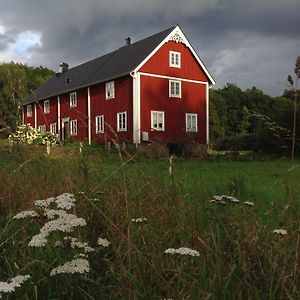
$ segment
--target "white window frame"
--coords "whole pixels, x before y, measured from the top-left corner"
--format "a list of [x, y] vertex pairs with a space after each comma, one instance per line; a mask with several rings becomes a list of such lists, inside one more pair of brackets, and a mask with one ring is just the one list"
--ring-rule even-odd
[[170, 51], [169, 54], [169, 66], [172, 67], [177, 68], [181, 68], [181, 53], [179, 52], [174, 51]]
[[[170, 78], [169, 83], [169, 97], [176, 98], [181, 98], [181, 81], [179, 80], [171, 80]], [[176, 92], [177, 88], [178, 85], [178, 93]], [[172, 89], [172, 85], [174, 86]]]
[[117, 115], [117, 131], [119, 132], [123, 131], [127, 131], [127, 111], [123, 111], [125, 112], [118, 112]]
[[55, 134], [57, 134], [57, 123], [51, 123], [50, 126], [50, 133]]
[[101, 133], [105, 132], [104, 131], [104, 115], [98, 115], [100, 116], [96, 116], [95, 119], [96, 134]]
[[[186, 132], [198, 132], [198, 114], [194, 113], [186, 113], [185, 116]], [[194, 125], [193, 123], [194, 121]], [[195, 126], [192, 126], [193, 125]]]
[[28, 105], [27, 106], [27, 111], [26, 109], [27, 115], [27, 117], [32, 117], [32, 105], [30, 104]]
[[70, 92], [70, 107], [77, 107], [77, 94], [76, 92], [72, 92], [71, 94]]
[[113, 81], [108, 81], [110, 82], [106, 82], [105, 86], [105, 90], [106, 100], [112, 99], [115, 98], [115, 82]]
[[50, 100], [44, 100], [44, 113], [46, 114], [50, 113]]
[[46, 131], [46, 126], [47, 125], [43, 124], [38, 126], [38, 131], [39, 129], [40, 133], [45, 133]]
[[[165, 131], [165, 115], [164, 111], [151, 111], [151, 131]], [[162, 119], [162, 127], [158, 126], [158, 119], [160, 115]], [[156, 120], [156, 125], [155, 122], [155, 118]]]
[[77, 128], [78, 122], [77, 124], [77, 119], [73, 119], [75, 120], [70, 120], [70, 136], [77, 136], [78, 131]]

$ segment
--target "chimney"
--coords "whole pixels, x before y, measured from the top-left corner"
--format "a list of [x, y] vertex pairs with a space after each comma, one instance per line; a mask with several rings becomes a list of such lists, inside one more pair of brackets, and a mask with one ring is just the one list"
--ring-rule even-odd
[[59, 66], [59, 73], [63, 73], [67, 71], [69, 66], [67, 63], [63, 62], [61, 62]]
[[125, 39], [126, 45], [127, 46], [129, 46], [131, 43], [131, 39], [132, 38], [128, 37]]

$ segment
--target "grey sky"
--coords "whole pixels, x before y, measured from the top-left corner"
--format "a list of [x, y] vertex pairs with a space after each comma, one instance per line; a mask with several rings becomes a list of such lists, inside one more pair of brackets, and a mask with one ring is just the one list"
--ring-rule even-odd
[[280, 95], [286, 87], [287, 74], [292, 73], [296, 57], [300, 55], [300, 0], [146, 0], [51, 0], [0, 0], [0, 61], [17, 61], [36, 66], [42, 65], [57, 70], [60, 62], [67, 61], [71, 67], [116, 49], [123, 45], [127, 36], [131, 37], [133, 42], [163, 30], [178, 23], [217, 82], [217, 88], [229, 83], [236, 83], [243, 89], [255, 86], [272, 95]]

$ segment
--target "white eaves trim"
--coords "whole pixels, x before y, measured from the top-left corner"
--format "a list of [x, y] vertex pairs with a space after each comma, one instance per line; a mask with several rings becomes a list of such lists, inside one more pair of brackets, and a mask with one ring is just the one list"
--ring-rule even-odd
[[179, 26], [176, 26], [168, 36], [150, 53], [133, 71], [134, 72], [138, 72], [149, 60], [159, 49], [175, 35], [181, 38], [179, 42], [183, 42], [190, 50], [201, 67], [213, 85], [215, 85], [215, 81], [214, 80], [199, 57], [191, 45], [182, 31]]

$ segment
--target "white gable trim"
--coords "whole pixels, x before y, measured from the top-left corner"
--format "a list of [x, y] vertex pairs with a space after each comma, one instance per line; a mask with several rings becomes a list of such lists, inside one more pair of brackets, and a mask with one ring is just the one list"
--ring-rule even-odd
[[176, 26], [168, 36], [150, 53], [133, 71], [133, 72], [137, 72], [149, 61], [151, 57], [153, 57], [160, 48], [166, 43], [170, 41], [174, 41], [177, 43], [184, 43], [190, 50], [201, 67], [206, 75], [214, 86], [215, 82], [210, 74], [197, 54], [190, 43], [189, 42], [182, 31], [179, 26]]

